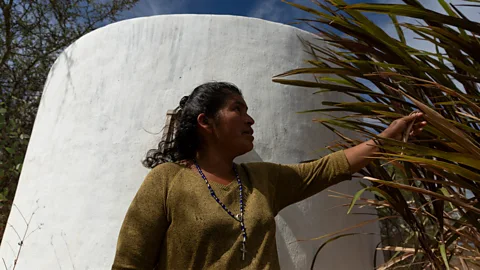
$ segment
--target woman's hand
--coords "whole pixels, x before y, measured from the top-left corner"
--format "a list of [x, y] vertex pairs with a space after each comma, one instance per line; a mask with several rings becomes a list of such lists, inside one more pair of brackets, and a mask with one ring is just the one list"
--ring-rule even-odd
[[[398, 119], [392, 122], [389, 127], [386, 128], [383, 132], [379, 134], [379, 137], [389, 138], [399, 140], [401, 140], [407, 131], [409, 136], [415, 136], [419, 134], [428, 123], [425, 121], [420, 121], [424, 113], [419, 112], [415, 112], [409, 115]], [[409, 129], [410, 125], [412, 125], [410, 131]]]
[[[401, 140], [408, 131], [408, 136], [414, 136], [420, 133], [427, 123], [426, 121], [420, 121], [424, 113], [416, 112], [398, 119], [392, 122], [383, 132], [379, 134], [379, 137]], [[355, 146], [344, 150], [344, 152], [350, 165], [350, 171], [354, 173], [360, 170], [367, 165], [372, 160], [370, 159], [376, 152], [380, 151], [373, 139]]]

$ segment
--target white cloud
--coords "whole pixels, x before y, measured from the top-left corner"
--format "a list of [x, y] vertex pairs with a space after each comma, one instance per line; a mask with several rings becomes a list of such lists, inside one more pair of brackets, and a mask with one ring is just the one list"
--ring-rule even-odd
[[[259, 18], [267, 20], [291, 25], [293, 26], [307, 31], [311, 31], [311, 27], [303, 23], [299, 23], [298, 19], [303, 19], [313, 17], [309, 13], [292, 6], [279, 0], [257, 0], [257, 4], [253, 7], [247, 15], [249, 17]], [[302, 5], [313, 8], [319, 8], [312, 1], [306, 0], [288, 0], [297, 3]]]
[[264, 0], [262, 1], [258, 1], [258, 4], [249, 12], [248, 16], [250, 17], [259, 18], [272, 21], [276, 21], [277, 22], [283, 20], [285, 16], [284, 8], [283, 5], [287, 5], [277, 0]]
[[125, 13], [125, 16], [130, 18], [150, 16], [165, 14], [170, 14], [177, 13], [181, 12], [184, 8], [186, 4], [186, 0], [140, 0], [133, 8]]

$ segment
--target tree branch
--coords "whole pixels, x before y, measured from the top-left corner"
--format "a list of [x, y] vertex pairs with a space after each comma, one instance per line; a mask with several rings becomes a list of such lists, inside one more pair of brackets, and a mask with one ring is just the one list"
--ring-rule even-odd
[[10, 0], [9, 4], [2, 6], [2, 11], [5, 23], [5, 44], [6, 50], [0, 61], [0, 65], [3, 65], [7, 60], [11, 52], [12, 48], [13, 37], [12, 26], [12, 17], [11, 19], [12, 4], [13, 0]]

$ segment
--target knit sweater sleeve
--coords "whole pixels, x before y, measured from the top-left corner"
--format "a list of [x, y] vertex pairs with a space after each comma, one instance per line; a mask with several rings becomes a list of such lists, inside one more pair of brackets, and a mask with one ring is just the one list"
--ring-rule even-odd
[[128, 209], [119, 234], [115, 256], [112, 270], [154, 269], [158, 261], [160, 250], [165, 233], [168, 227], [165, 202], [166, 198], [166, 182], [165, 171], [160, 164], [149, 172], [135, 196]]
[[275, 207], [277, 212], [289, 205], [307, 198], [329, 187], [342, 181], [351, 179], [350, 165], [342, 149], [312, 162], [299, 164], [277, 164], [272, 168], [275, 172], [268, 174], [275, 177], [269, 177], [275, 188]]

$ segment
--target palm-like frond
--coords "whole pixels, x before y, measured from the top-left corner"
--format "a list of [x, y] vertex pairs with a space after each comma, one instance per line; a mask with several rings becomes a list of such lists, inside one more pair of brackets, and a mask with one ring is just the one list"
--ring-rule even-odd
[[[342, 141], [331, 148], [338, 149], [349, 147], [360, 142], [344, 135], [340, 129], [354, 130], [362, 135], [382, 141], [381, 152], [377, 154], [370, 165], [362, 173], [370, 184], [353, 196], [342, 196], [351, 200], [349, 211], [360, 202], [376, 207], [381, 219], [385, 217], [400, 216], [396, 219], [384, 218], [383, 225], [391, 232], [402, 235], [402, 241], [394, 241], [388, 236], [384, 239], [388, 248], [382, 247], [378, 249], [390, 252], [390, 259], [378, 269], [392, 268], [402, 264], [420, 268], [444, 269], [453, 266], [466, 268], [476, 265], [480, 255], [480, 203], [477, 199], [480, 194], [480, 24], [469, 19], [456, 7], [443, 0], [438, 0], [446, 14], [427, 9], [418, 0], [404, 0], [405, 4], [400, 5], [363, 3], [348, 5], [342, 0], [327, 0], [323, 2], [313, 0], [318, 8], [309, 8], [296, 3], [286, 2], [309, 13], [314, 18], [301, 20], [319, 34], [318, 42], [303, 41], [311, 53], [313, 60], [308, 61], [304, 67], [285, 72], [275, 77], [273, 82], [319, 89], [315, 94], [320, 95], [326, 92], [336, 92], [347, 95], [357, 101], [347, 102], [323, 102], [324, 108], [309, 110], [304, 113], [348, 112], [346, 116], [314, 119], [337, 134]], [[407, 142], [383, 139], [374, 136], [394, 120], [415, 110], [421, 110], [429, 124], [421, 135]], [[367, 17], [364, 12], [386, 13], [391, 20], [397, 36], [391, 36]], [[431, 44], [434, 51], [423, 51], [409, 45], [408, 32]], [[298, 74], [312, 74], [312, 81], [285, 78]], [[371, 192], [376, 195], [376, 200], [369, 200], [361, 197], [364, 192]], [[409, 20], [399, 21], [400, 16], [424, 21], [413, 25]], [[331, 234], [334, 239], [353, 234]], [[480, 1], [470, 0], [472, 4]]]

